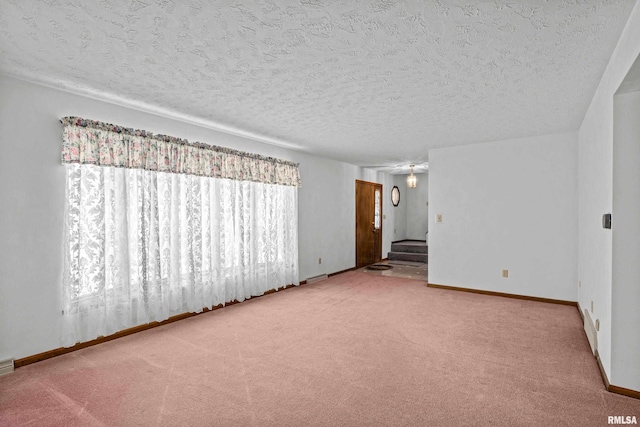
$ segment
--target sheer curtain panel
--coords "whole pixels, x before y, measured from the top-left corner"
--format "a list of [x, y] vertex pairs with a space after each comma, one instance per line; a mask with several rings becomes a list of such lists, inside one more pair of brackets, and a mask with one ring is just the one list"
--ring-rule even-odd
[[[64, 295], [64, 345], [69, 346], [140, 324], [163, 320], [178, 313], [195, 312], [234, 300], [240, 301], [289, 284], [298, 284], [297, 207], [297, 188], [299, 184], [297, 165], [282, 161], [186, 141], [76, 118], [64, 118], [63, 161], [66, 171], [66, 198], [63, 287]], [[146, 160], [133, 168], [131, 156], [150, 156], [142, 147], [154, 145], [158, 148], [151, 155], [156, 161]], [[187, 172], [174, 171], [172, 167], [190, 164], [195, 166]], [[198, 157], [190, 158], [186, 153], [193, 148]], [[207, 154], [211, 161], [202, 161]]]

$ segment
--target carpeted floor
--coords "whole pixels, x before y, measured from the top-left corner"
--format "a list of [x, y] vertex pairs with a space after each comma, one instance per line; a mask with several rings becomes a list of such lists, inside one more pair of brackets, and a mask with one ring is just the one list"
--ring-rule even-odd
[[574, 307], [427, 288], [424, 281], [349, 272], [323, 281], [282, 291], [21, 368], [0, 378], [0, 426], [181, 426], [194, 425], [217, 426], [394, 426], [520, 426], [607, 426], [607, 415], [640, 416], [640, 401], [606, 392]]

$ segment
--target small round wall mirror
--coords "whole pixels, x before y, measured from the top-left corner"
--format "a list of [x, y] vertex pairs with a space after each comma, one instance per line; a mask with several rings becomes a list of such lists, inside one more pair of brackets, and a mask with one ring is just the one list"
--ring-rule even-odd
[[391, 194], [391, 200], [394, 207], [396, 207], [399, 205], [400, 197], [400, 192], [398, 187], [396, 186], [395, 185], [392, 189]]

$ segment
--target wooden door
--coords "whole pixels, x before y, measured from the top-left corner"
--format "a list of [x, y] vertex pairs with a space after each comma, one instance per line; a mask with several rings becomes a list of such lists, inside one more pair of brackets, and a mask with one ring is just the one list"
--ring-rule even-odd
[[373, 183], [364, 181], [356, 180], [356, 268], [358, 268], [379, 262], [381, 260], [382, 240], [382, 184]]

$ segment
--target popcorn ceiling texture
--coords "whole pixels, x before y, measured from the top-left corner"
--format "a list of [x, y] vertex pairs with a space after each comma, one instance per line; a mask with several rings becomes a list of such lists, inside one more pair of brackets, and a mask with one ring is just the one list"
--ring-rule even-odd
[[631, 0], [409, 1], [275, 1], [67, 0], [0, 0], [0, 73], [79, 92], [120, 100], [125, 105], [135, 102], [249, 132], [268, 139], [300, 145], [310, 152], [362, 165], [426, 161], [428, 148], [577, 130], [635, 1]]

